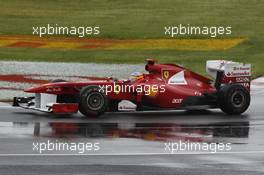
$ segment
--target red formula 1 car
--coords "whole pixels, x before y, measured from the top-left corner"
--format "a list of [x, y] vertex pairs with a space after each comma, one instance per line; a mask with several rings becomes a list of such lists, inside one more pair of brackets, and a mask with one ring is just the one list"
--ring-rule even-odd
[[13, 106], [19, 106], [24, 108], [37, 110], [46, 112], [61, 113], [76, 113], [79, 111], [86, 116], [98, 116], [106, 112], [116, 112], [124, 110], [140, 111], [155, 110], [198, 109], [219, 108], [224, 112], [228, 114], [240, 114], [248, 109], [250, 102], [250, 87], [251, 65], [231, 61], [217, 60], [207, 61], [206, 67], [207, 73], [214, 78], [214, 81], [191, 71], [181, 66], [173, 64], [156, 64], [154, 60], [148, 59], [145, 67], [146, 73], [133, 73], [129, 79], [125, 80], [119, 80], [112, 78], [106, 78], [106, 80], [81, 82], [69, 82], [58, 80], [48, 84], [44, 84], [37, 87], [34, 87], [24, 90], [28, 93], [34, 93], [35, 95], [31, 97], [15, 97]]

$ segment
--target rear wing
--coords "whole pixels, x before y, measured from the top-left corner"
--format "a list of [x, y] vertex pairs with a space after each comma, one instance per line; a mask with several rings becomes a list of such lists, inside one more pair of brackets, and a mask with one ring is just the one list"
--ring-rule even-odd
[[206, 69], [207, 73], [215, 79], [215, 85], [217, 88], [222, 84], [226, 84], [237, 83], [243, 85], [246, 89], [250, 90], [251, 69], [251, 64], [246, 64], [237, 62], [222, 60], [208, 60], [206, 64]]

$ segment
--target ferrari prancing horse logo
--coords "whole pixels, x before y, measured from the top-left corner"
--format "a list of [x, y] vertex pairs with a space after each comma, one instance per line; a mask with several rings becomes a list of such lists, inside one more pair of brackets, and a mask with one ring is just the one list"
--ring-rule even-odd
[[166, 79], [170, 78], [169, 77], [169, 71], [163, 71], [163, 77]]

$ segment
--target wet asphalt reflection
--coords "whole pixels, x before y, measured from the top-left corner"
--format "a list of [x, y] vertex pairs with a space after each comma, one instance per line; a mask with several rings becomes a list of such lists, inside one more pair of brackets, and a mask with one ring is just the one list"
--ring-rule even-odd
[[[44, 113], [6, 106], [0, 107], [0, 154], [33, 154], [40, 153], [33, 150], [32, 144], [36, 142], [45, 142], [50, 141], [56, 143], [100, 143], [100, 150], [84, 152], [86, 154], [128, 154], [132, 155], [147, 154], [171, 154], [166, 149], [165, 144], [183, 142], [187, 143], [230, 144], [232, 149], [227, 152], [243, 153], [249, 152], [262, 153], [264, 150], [264, 125], [263, 114], [262, 95], [253, 95], [251, 105], [245, 114], [238, 116], [230, 116], [226, 115], [219, 110], [187, 111], [138, 112], [134, 113], [129, 112], [115, 113], [108, 113], [97, 119], [93, 118], [86, 118], [79, 114], [71, 115], [53, 115]], [[58, 151], [43, 152], [49, 154], [75, 154], [80, 152]], [[194, 153], [193, 150], [176, 151], [172, 153]], [[194, 151], [196, 153], [201, 151]]]
[[[100, 123], [56, 122], [37, 122], [33, 123], [29, 122], [0, 122], [0, 139], [2, 143], [0, 146], [0, 154], [38, 154], [42, 153], [47, 154], [74, 154], [78, 153], [91, 154], [155, 154], [172, 153], [164, 151], [164, 143], [177, 143], [181, 142], [185, 143], [230, 144], [233, 149], [228, 151], [252, 151], [261, 150], [262, 147], [255, 147], [259, 144], [254, 137], [259, 135], [259, 125], [250, 125], [249, 121], [243, 121], [241, 122], [219, 122], [207, 124], [188, 124], [166, 123]], [[34, 150], [32, 144], [37, 142], [40, 143], [46, 143], [50, 142], [55, 143], [92, 143], [92, 144], [96, 143], [100, 144], [100, 149], [96, 151], [69, 151], [55, 150], [39, 152], [39, 150]], [[201, 150], [182, 150], [179, 152], [172, 152], [175, 153], [201, 152]], [[250, 132], [253, 132], [253, 137], [251, 136]]]

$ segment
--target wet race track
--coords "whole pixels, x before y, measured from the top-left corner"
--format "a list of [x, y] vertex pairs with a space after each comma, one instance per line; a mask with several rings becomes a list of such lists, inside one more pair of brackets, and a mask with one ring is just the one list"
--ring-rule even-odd
[[[16, 108], [3, 104], [0, 108], [0, 175], [9, 172], [23, 174], [57, 174], [61, 173], [76, 174], [124, 174], [230, 174], [264, 174], [264, 122], [263, 93], [253, 92], [251, 106], [243, 116], [227, 116], [219, 110], [188, 112], [184, 111], [168, 112], [134, 113], [120, 113], [116, 114], [108, 113], [98, 119], [88, 118], [83, 117], [79, 114], [68, 116], [53, 115]], [[65, 144], [63, 149], [58, 144]]]

